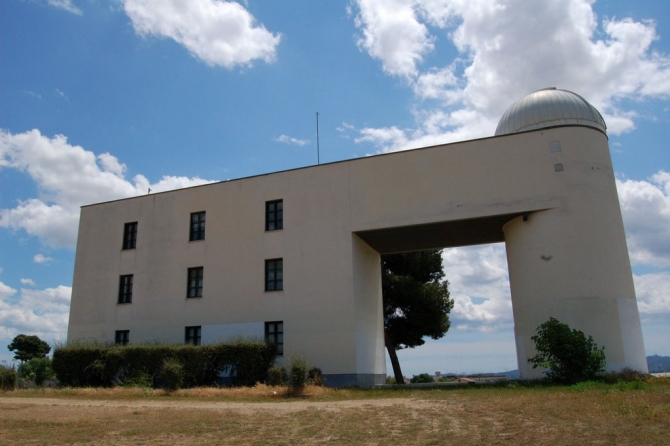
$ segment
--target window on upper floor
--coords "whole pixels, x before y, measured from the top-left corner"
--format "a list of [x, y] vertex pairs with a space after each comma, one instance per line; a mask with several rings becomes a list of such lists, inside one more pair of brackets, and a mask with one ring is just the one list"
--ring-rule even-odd
[[120, 345], [127, 345], [129, 342], [129, 330], [118, 330], [116, 331], [115, 332], [115, 344]]
[[283, 290], [283, 259], [271, 259], [265, 261], [265, 291], [274, 291]]
[[126, 250], [131, 249], [135, 249], [136, 247], [137, 236], [138, 222], [131, 222], [129, 223], [125, 223], [124, 228], [123, 241], [123, 245], [122, 249]]
[[276, 348], [276, 352], [278, 356], [283, 356], [283, 321], [273, 321], [271, 322], [265, 322], [265, 341], [275, 346]]
[[186, 326], [185, 329], [185, 343], [195, 345], [201, 345], [201, 326]]
[[283, 200], [275, 200], [266, 202], [266, 217], [265, 230], [268, 231], [283, 229]]
[[132, 303], [133, 285], [133, 275], [131, 274], [129, 275], [120, 275], [119, 282], [118, 299], [117, 303], [122, 304]]
[[188, 268], [187, 281], [187, 298], [191, 298], [202, 297], [203, 292], [204, 267], [195, 267], [193, 268]]
[[190, 234], [189, 239], [190, 241], [203, 240], [205, 239], [205, 220], [206, 212], [202, 210], [201, 212], [191, 213], [190, 222]]

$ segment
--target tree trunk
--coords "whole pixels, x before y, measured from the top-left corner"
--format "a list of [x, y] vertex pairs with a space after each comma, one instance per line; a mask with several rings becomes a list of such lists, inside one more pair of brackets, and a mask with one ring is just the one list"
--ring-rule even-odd
[[384, 332], [385, 338], [385, 345], [387, 349], [391, 362], [393, 369], [395, 380], [397, 384], [401, 385], [405, 383], [403, 375], [400, 366], [396, 351], [395, 345], [391, 339], [387, 331]]

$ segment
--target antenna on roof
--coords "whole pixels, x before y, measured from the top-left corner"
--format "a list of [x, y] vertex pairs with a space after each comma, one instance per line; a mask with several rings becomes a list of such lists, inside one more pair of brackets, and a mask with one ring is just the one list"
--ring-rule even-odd
[[317, 164], [320, 164], [320, 160], [319, 143], [319, 111], [315, 112], [316, 118], [316, 128], [317, 146]]

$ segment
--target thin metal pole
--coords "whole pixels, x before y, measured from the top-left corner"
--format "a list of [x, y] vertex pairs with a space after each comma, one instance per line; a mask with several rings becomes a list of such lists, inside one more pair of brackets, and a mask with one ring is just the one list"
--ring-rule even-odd
[[316, 114], [316, 126], [317, 146], [317, 164], [320, 164], [320, 157], [319, 138], [319, 113], [318, 111], [314, 114]]

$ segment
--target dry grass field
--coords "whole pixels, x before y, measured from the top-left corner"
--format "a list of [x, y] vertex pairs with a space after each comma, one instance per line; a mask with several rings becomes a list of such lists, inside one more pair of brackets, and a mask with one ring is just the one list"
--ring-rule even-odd
[[260, 385], [251, 389], [190, 389], [167, 395], [162, 392], [143, 389], [94, 389], [28, 390], [0, 393], [0, 444], [41, 445], [75, 444], [170, 445], [189, 444], [273, 445], [333, 444], [378, 445], [503, 445], [667, 445], [670, 440], [670, 378], [656, 378], [644, 383], [610, 384], [586, 383], [571, 387], [522, 386], [387, 390], [326, 389], [309, 386], [302, 396], [287, 396], [285, 389]]

